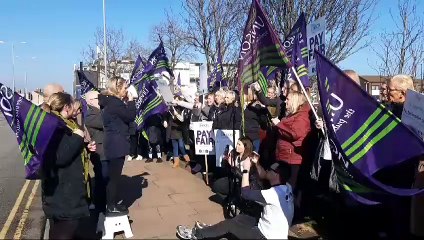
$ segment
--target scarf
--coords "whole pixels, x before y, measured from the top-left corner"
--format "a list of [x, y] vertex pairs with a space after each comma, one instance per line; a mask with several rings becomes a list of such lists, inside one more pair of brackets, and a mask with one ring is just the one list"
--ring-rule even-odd
[[[88, 198], [90, 198], [90, 187], [88, 179], [89, 179], [89, 164], [90, 162], [88, 153], [86, 148], [84, 146], [81, 156], [83, 166], [84, 182], [86, 186], [87, 194]], [[73, 120], [64, 118], [63, 116], [58, 113], [60, 112], [54, 111], [50, 111], [54, 114], [60, 118], [65, 122], [67, 127], [71, 130], [80, 129], [80, 128], [77, 123]]]

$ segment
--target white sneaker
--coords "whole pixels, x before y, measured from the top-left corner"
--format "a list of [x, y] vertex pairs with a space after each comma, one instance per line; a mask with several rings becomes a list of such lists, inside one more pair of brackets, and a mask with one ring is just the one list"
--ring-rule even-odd
[[133, 160], [133, 158], [132, 157], [128, 155], [127, 158], [128, 163], [129, 162]]
[[140, 155], [139, 155], [134, 159], [138, 161], [144, 160], [142, 159], [144, 158]]

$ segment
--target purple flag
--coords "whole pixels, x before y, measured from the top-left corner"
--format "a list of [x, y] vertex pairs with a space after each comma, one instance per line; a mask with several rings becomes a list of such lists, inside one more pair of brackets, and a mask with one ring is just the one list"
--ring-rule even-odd
[[159, 93], [157, 89], [158, 87], [156, 81], [142, 81], [138, 86], [138, 94], [139, 96], [136, 102], [136, 106], [137, 112], [135, 121], [137, 125], [137, 129], [140, 130], [144, 129], [144, 122], [148, 117], [158, 113], [162, 113], [168, 111], [168, 107], [164, 102], [162, 97]]
[[[300, 47], [300, 44], [298, 40], [297, 41], [298, 37], [297, 34], [294, 39], [295, 39], [293, 45], [292, 44], [291, 58], [291, 62], [294, 67], [295, 68], [300, 79], [304, 87], [310, 87], [310, 80], [308, 76], [307, 59], [306, 62], [302, 56], [302, 55]], [[293, 71], [292, 67], [288, 73], [288, 80], [291, 81], [296, 81]]]
[[243, 86], [252, 82], [256, 82], [259, 78], [259, 74], [261, 67], [266, 66], [291, 67], [291, 63], [287, 57], [280, 40], [269, 20], [267, 16], [260, 5], [258, 0], [253, 0], [250, 9], [249, 14], [244, 31], [239, 58], [237, 76], [238, 80], [239, 90], [243, 89]]
[[223, 87], [223, 84], [228, 84], [226, 83], [227, 82], [223, 83], [222, 75], [223, 71], [222, 66], [222, 58], [221, 53], [220, 44], [218, 41], [217, 56], [218, 54], [217, 60], [215, 64], [214, 69], [207, 79], [207, 82], [208, 86], [210, 89]]
[[[291, 58], [294, 44], [296, 42], [299, 44], [298, 46], [300, 49], [301, 54], [305, 64], [306, 68], [308, 68], [308, 55], [309, 57], [307, 43], [306, 27], [307, 25], [305, 15], [302, 11], [298, 19], [292, 28], [289, 34], [286, 38], [283, 44], [286, 51], [289, 58]], [[295, 40], [297, 36], [297, 41], [295, 41]]]
[[58, 126], [64, 126], [62, 121], [56, 117], [44, 111], [39, 107], [33, 104], [18, 94], [17, 93], [13, 93], [11, 89], [0, 83], [0, 106], [1, 110], [13, 132], [15, 133], [24, 162], [25, 170], [27, 179], [39, 179], [39, 169], [40, 171], [50, 141]]
[[129, 85], [134, 83], [134, 81], [136, 81], [138, 76], [141, 75], [146, 65], [146, 60], [144, 59], [139, 55], [138, 55], [133, 68], [129, 83]]
[[317, 62], [317, 69], [318, 85], [324, 118], [328, 131], [337, 177], [343, 189], [360, 202], [367, 204], [377, 203], [392, 195], [403, 196], [411, 196], [424, 192], [424, 189], [402, 189], [389, 186], [375, 179], [373, 174], [382, 169], [407, 161], [413, 161], [415, 157], [424, 155], [424, 143], [397, 118], [382, 105], [369, 95], [332, 63], [319, 53], [315, 51]]
[[80, 95], [83, 99], [86, 93], [90, 91], [98, 91], [97, 89], [92, 82], [90, 82], [86, 76], [83, 71], [79, 70], [77, 70], [78, 79], [80, 86]]

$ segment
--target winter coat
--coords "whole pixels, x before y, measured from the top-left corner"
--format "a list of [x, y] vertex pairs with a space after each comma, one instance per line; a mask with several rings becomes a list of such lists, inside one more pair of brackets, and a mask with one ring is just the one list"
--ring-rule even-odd
[[98, 108], [92, 106], [88, 106], [88, 111], [87, 109], [85, 120], [85, 124], [90, 134], [92, 141], [93, 139], [96, 143], [96, 154], [98, 154], [99, 160], [106, 160], [104, 152], [104, 132], [103, 121], [100, 109], [96, 109]]
[[53, 141], [51, 141], [52, 145], [49, 145], [49, 150], [43, 163], [42, 190], [42, 204], [44, 212], [47, 218], [63, 220], [72, 220], [84, 217], [89, 216], [89, 212], [87, 200], [87, 191], [84, 179], [84, 170], [81, 155], [84, 148], [84, 139], [80, 136], [72, 133], [69, 129], [61, 130], [55, 134]]
[[[168, 116], [168, 129], [169, 129], [167, 133], [168, 134], [168, 138], [172, 140], [176, 140], [182, 138], [183, 138], [183, 131], [185, 131], [186, 124], [185, 122], [187, 121], [189, 117], [188, 114], [188, 110], [181, 107], [175, 107], [176, 112], [182, 116], [182, 119], [178, 119], [173, 110], [171, 108], [172, 115], [171, 112]], [[187, 128], [186, 130], [188, 130], [188, 126]]]
[[308, 135], [311, 131], [311, 126], [310, 115], [311, 107], [307, 104], [303, 104], [300, 108], [296, 113], [287, 117], [283, 119], [277, 124], [278, 138], [277, 140], [276, 157], [277, 160], [284, 161], [290, 164], [301, 164], [305, 155], [308, 154], [307, 151], [310, 150], [305, 141]]
[[163, 118], [161, 114], [154, 114], [146, 119], [145, 124], [146, 128], [146, 132], [149, 139], [149, 142], [154, 145], [163, 143], [162, 142], [163, 120]]
[[131, 101], [126, 104], [120, 99], [114, 96], [100, 94], [98, 98], [100, 107], [102, 111], [102, 116], [104, 127], [104, 149], [105, 155], [107, 159], [121, 158], [130, 153], [130, 136], [129, 127], [130, 123], [134, 122], [136, 114], [136, 110], [134, 101]]
[[269, 115], [267, 108], [262, 107], [260, 104], [248, 104], [244, 112], [245, 118], [244, 117], [245, 124], [244, 131], [246, 136], [250, 138], [252, 141], [260, 139], [260, 129], [266, 129], [266, 127], [268, 119], [268, 113]]
[[268, 98], [262, 93], [264, 92], [257, 92], [258, 100], [263, 104], [268, 107], [275, 107], [276, 109], [276, 114], [280, 120], [281, 119], [286, 115], [285, 96], [281, 96], [273, 99]]
[[213, 129], [233, 130], [240, 130], [241, 128], [241, 109], [232, 105], [228, 106], [224, 106], [219, 109], [213, 122]]

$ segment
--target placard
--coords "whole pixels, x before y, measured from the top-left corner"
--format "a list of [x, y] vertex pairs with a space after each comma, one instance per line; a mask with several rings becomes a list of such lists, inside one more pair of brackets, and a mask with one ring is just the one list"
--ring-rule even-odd
[[307, 43], [309, 55], [309, 62], [308, 75], [311, 76], [315, 76], [316, 74], [316, 61], [314, 57], [314, 52], [315, 48], [317, 50], [324, 55], [325, 55], [325, 48], [326, 50], [325, 42], [325, 38], [326, 22], [325, 17], [321, 17], [307, 25]]
[[408, 126], [424, 140], [424, 95], [412, 90], [407, 90], [406, 101], [403, 109], [402, 116], [402, 123]]
[[215, 140], [214, 133], [212, 128], [213, 122], [211, 121], [206, 121], [202, 122], [192, 122], [191, 125], [194, 132], [195, 150], [195, 154], [198, 155], [214, 155], [215, 153]]
[[215, 144], [216, 162], [216, 166], [220, 167], [224, 156], [227, 156], [229, 152], [233, 149], [233, 145], [235, 145], [234, 141], [233, 140], [234, 133], [235, 135], [235, 141], [237, 142], [239, 138], [239, 130], [216, 130], [214, 131], [215, 135]]

